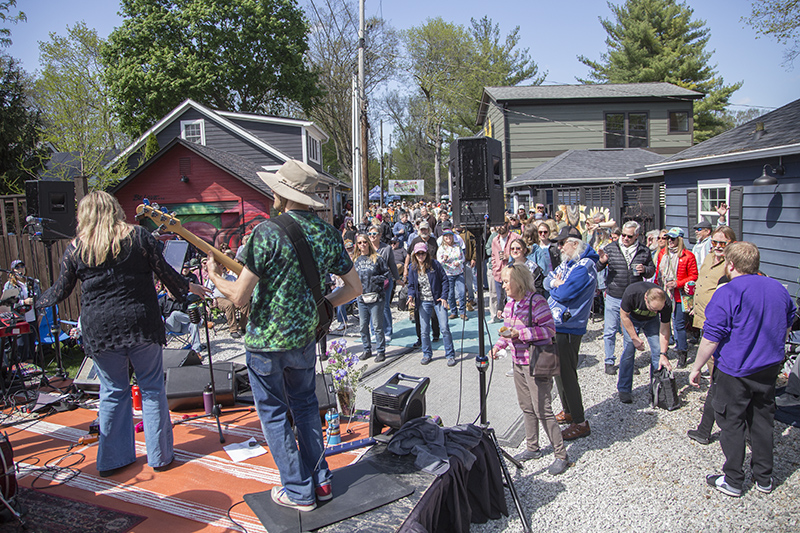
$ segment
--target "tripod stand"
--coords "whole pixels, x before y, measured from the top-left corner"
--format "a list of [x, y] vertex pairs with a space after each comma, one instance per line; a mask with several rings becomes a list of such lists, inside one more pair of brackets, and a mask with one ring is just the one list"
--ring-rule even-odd
[[486, 371], [489, 363], [485, 348], [485, 309], [483, 285], [483, 272], [485, 244], [484, 240], [488, 227], [488, 221], [485, 221], [484, 225], [465, 229], [473, 229], [476, 234], [476, 248], [477, 252], [476, 265], [476, 276], [478, 308], [478, 318], [479, 350], [475, 360], [476, 366], [479, 372], [480, 416], [480, 426], [484, 433], [489, 436], [495, 448], [503, 473], [506, 483], [520, 518], [525, 533], [530, 533], [531, 529], [515, 487], [511, 475], [505, 462], [504, 457], [510, 461], [518, 468], [522, 468], [522, 464], [516, 460], [501, 447], [497, 439], [494, 429], [489, 425], [487, 417], [487, 398]]

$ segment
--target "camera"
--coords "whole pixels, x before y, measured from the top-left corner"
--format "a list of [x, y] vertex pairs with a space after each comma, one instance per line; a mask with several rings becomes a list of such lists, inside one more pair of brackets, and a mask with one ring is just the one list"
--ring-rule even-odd
[[562, 313], [562, 322], [565, 322], [571, 319], [571, 315], [572, 316], [569, 310], [567, 310]]

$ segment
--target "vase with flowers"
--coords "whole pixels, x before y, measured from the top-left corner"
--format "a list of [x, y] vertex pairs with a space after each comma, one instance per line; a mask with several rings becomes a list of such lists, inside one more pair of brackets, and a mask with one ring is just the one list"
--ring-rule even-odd
[[354, 410], [356, 390], [362, 371], [355, 366], [360, 360], [355, 354], [349, 354], [345, 339], [340, 339], [332, 342], [326, 352], [327, 358], [327, 365], [324, 372], [331, 374], [339, 403], [342, 416], [353, 416]]

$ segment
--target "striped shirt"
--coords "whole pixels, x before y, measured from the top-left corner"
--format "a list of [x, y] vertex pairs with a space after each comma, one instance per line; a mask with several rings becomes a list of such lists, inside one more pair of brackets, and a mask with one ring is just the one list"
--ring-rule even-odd
[[[551, 310], [545, 299], [540, 295], [531, 292], [518, 302], [510, 298], [503, 311], [504, 327], [513, 328], [519, 331], [519, 337], [514, 340], [500, 336], [495, 344], [495, 348], [500, 349], [504, 348], [512, 352], [512, 359], [515, 364], [529, 365], [528, 345], [532, 344], [537, 345], [544, 345], [549, 344], [551, 339], [555, 336], [555, 325]], [[531, 303], [532, 326], [529, 328], [529, 310]]]

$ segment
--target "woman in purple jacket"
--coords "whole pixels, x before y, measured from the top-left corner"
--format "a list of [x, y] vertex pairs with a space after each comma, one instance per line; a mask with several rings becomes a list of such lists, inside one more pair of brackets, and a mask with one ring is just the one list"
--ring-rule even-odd
[[488, 355], [496, 359], [500, 350], [504, 349], [511, 352], [514, 369], [514, 382], [519, 405], [523, 412], [523, 418], [526, 434], [526, 450], [514, 457], [521, 462], [541, 458], [542, 454], [539, 445], [539, 422], [541, 422], [553, 446], [555, 459], [549, 468], [550, 475], [557, 475], [565, 471], [568, 466], [568, 459], [561, 432], [551, 407], [552, 377], [531, 377], [528, 348], [530, 344], [538, 345], [549, 344], [555, 335], [555, 324], [549, 305], [542, 295], [536, 294], [533, 279], [529, 269], [522, 263], [503, 268], [501, 275], [503, 288], [508, 296], [508, 301], [503, 311], [504, 326], [501, 330], [501, 335]]

